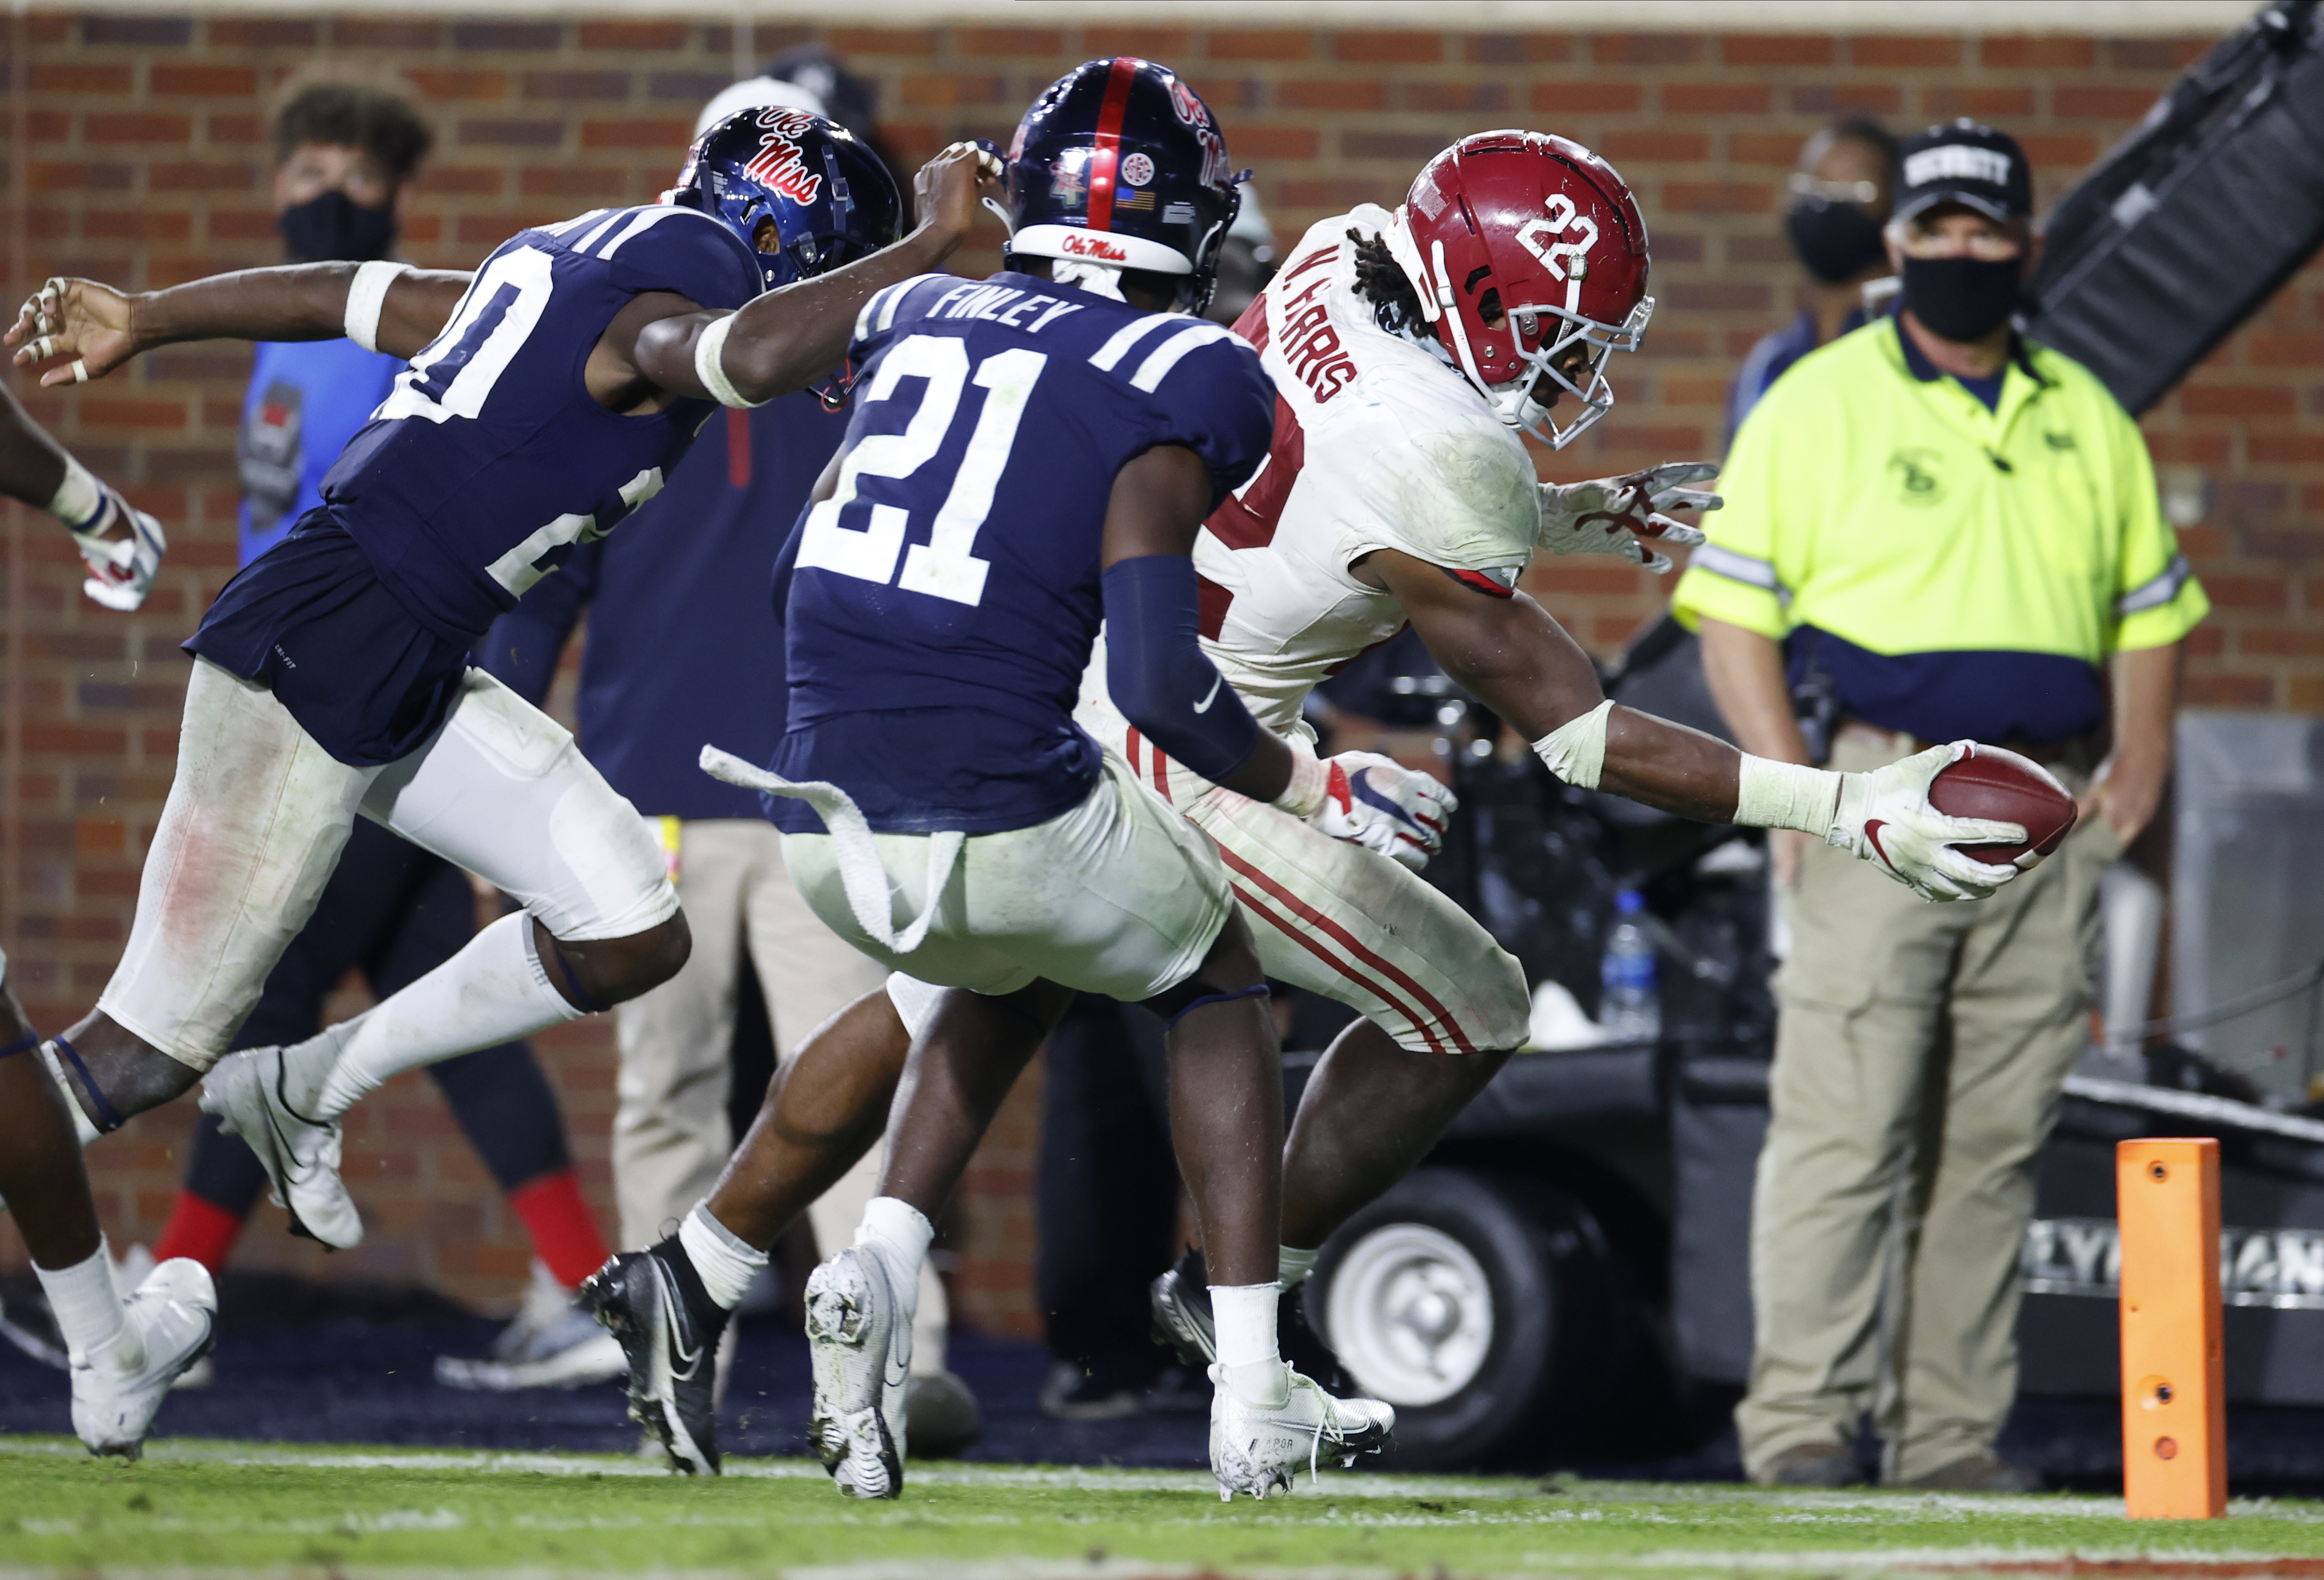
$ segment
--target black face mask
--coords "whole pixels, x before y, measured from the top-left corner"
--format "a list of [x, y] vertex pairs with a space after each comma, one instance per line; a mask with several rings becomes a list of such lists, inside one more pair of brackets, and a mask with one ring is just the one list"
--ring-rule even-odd
[[1964, 343], [1978, 340], [2006, 323], [2020, 301], [2022, 270], [2020, 259], [1992, 261], [1957, 256], [1940, 258], [1905, 258], [1901, 275], [1904, 305], [1923, 326], [1943, 339]]
[[1786, 217], [1787, 233], [1794, 250], [1812, 275], [1826, 284], [1838, 284], [1851, 279], [1882, 259], [1885, 254], [1881, 226], [1851, 202], [1803, 202], [1791, 208]]
[[283, 210], [276, 219], [290, 263], [364, 262], [386, 258], [398, 232], [393, 208], [367, 208], [355, 204], [341, 190], [334, 189], [308, 202]]

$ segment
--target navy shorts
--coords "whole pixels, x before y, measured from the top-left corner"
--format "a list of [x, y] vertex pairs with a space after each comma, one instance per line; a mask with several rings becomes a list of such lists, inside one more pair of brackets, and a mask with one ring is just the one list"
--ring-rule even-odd
[[364, 552], [324, 505], [302, 515], [289, 535], [236, 574], [182, 647], [242, 679], [267, 686], [308, 734], [335, 759], [353, 766], [380, 766], [407, 756], [431, 737], [449, 715], [469, 661], [469, 646], [429, 632], [383, 586]]

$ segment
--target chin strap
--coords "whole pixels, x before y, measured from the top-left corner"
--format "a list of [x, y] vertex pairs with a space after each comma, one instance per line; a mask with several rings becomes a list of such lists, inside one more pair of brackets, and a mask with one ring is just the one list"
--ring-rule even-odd
[[36, 1049], [44, 1039], [36, 1031], [32, 1031], [0, 1049], [0, 1059], [5, 1059], [18, 1054]]
[[118, 1130], [126, 1123], [125, 1117], [119, 1113], [100, 1090], [82, 1058], [65, 1038], [60, 1035], [48, 1040], [48, 1046], [57, 1050], [70, 1065], [96, 1111], [94, 1123], [98, 1134], [107, 1134]]

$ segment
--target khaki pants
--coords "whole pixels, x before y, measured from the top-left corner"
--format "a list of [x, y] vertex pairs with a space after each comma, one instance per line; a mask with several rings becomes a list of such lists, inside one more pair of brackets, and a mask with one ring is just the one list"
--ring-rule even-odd
[[[2016, 1388], [2017, 1259], [2034, 1199], [2034, 1159], [2055, 1120], [2063, 1081], [2085, 1044], [2098, 933], [2098, 877], [2122, 847], [2110, 827], [2093, 818], [2042, 864], [1984, 901], [1928, 904], [1870, 865], [1822, 845], [1810, 846], [1789, 904], [1794, 947], [1776, 982], [1781, 1008], [1771, 1086], [1773, 1118], [1757, 1170], [1751, 1251], [1756, 1345], [1749, 1391], [1736, 1413], [1747, 1470], [1804, 1443], [1851, 1444], [1868, 1410], [1885, 1438], [1884, 1480], [1909, 1481], [1992, 1448]], [[1831, 766], [1868, 771], [1904, 754], [1843, 735]], [[2082, 776], [2057, 771], [2077, 790]]]
[[[701, 819], [679, 824], [678, 890], [695, 941], [690, 959], [677, 977], [615, 1011], [621, 1068], [611, 1155], [624, 1247], [642, 1247], [662, 1237], [709, 1192], [736, 1144], [725, 1110], [739, 973], [746, 950], [769, 1009], [779, 1062], [787, 1063], [817, 1026], [885, 981], [885, 969], [837, 938], [801, 901], [784, 865], [779, 830], [761, 819]], [[876, 1147], [809, 1209], [819, 1252], [826, 1257], [847, 1246], [879, 1180], [884, 1150]], [[945, 1295], [932, 1268], [924, 1267], [914, 1333], [913, 1370], [927, 1373], [944, 1369], [947, 1323]]]

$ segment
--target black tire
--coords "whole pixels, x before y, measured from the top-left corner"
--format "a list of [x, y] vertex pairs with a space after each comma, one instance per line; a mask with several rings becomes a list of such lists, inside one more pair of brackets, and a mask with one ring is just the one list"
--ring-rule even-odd
[[[1609, 1258], [1597, 1222], [1578, 1201], [1560, 1190], [1519, 1178], [1437, 1168], [1417, 1170], [1342, 1226], [1323, 1249], [1305, 1307], [1361, 1387], [1397, 1406], [1396, 1446], [1379, 1465], [1383, 1468], [1458, 1470], [1512, 1458], [1538, 1463], [1557, 1456], [1597, 1412], [1615, 1298]], [[1489, 1294], [1489, 1339], [1471, 1330], [1455, 1359], [1439, 1367], [1436, 1382], [1415, 1389], [1416, 1370], [1394, 1370], [1398, 1355], [1437, 1355], [1411, 1316], [1417, 1300], [1391, 1313], [1396, 1289], [1429, 1289], [1428, 1331], [1443, 1330], [1447, 1296], [1467, 1289], [1479, 1271]], [[1335, 1322], [1370, 1326], [1372, 1334], [1334, 1331], [1334, 1287], [1344, 1274], [1354, 1278]], [[1447, 1239], [1458, 1244], [1474, 1265], [1425, 1259]], [[1463, 1380], [1448, 1397], [1410, 1403], [1456, 1377]], [[1385, 1357], [1386, 1367], [1365, 1378], [1366, 1357]]]

